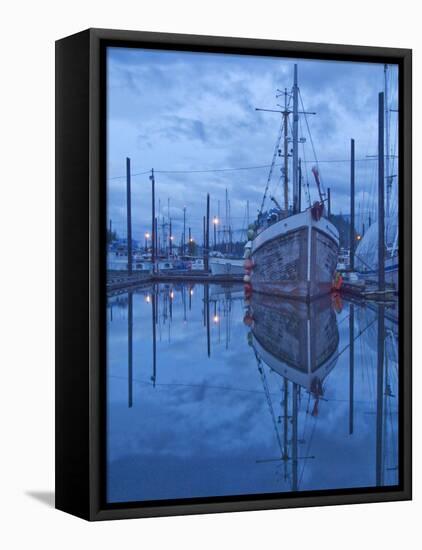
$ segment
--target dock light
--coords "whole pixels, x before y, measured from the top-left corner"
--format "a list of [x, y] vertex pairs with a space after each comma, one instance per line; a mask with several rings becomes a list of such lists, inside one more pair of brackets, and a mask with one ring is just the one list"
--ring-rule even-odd
[[213, 222], [216, 226], [219, 222], [218, 218], [216, 217], [214, 217]]
[[356, 240], [359, 241], [362, 239], [362, 236], [359, 234], [356, 235]]
[[214, 315], [213, 319], [214, 323], [218, 323], [219, 321], [219, 317], [218, 315]]

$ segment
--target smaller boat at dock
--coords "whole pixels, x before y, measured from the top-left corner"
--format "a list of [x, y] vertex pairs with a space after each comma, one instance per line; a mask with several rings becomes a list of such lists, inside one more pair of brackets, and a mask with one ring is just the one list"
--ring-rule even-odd
[[210, 255], [209, 261], [209, 265], [212, 275], [242, 275], [244, 272], [244, 260], [241, 258], [234, 258], [225, 256], [220, 253], [215, 253], [214, 255]]

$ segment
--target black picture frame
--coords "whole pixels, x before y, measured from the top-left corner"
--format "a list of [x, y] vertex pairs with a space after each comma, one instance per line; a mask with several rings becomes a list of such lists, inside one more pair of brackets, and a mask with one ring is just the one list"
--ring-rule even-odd
[[[330, 505], [407, 500], [412, 499], [412, 398], [411, 389], [412, 279], [411, 239], [412, 119], [412, 51], [404, 49], [310, 43], [98, 29], [89, 29], [56, 42], [56, 508], [88, 520], [99, 520]], [[242, 497], [207, 498], [142, 504], [106, 505], [104, 497], [104, 455], [105, 313], [106, 279], [105, 274], [105, 50], [106, 46], [117, 46], [307, 58], [313, 59], [394, 63], [399, 65], [399, 142], [401, 191], [399, 215], [400, 231], [400, 333], [400, 486], [394, 489], [376, 488], [303, 492], [283, 496], [261, 495]]]

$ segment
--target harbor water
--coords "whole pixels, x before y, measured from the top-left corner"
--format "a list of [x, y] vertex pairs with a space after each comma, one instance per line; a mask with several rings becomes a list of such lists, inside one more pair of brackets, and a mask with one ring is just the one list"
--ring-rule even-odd
[[107, 298], [107, 443], [106, 447], [107, 499], [109, 503], [243, 495], [398, 485], [398, 333], [397, 314], [394, 304], [354, 303], [332, 296], [312, 306], [255, 294], [246, 302], [242, 285], [187, 284], [150, 284]]

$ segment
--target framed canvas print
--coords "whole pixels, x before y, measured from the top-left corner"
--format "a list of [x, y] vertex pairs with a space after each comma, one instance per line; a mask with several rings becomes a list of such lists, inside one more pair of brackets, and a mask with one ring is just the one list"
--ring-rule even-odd
[[91, 29], [56, 42], [56, 507], [90, 520], [402, 500], [411, 499], [411, 50]]

